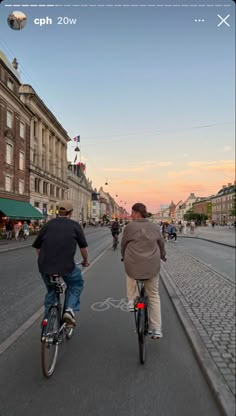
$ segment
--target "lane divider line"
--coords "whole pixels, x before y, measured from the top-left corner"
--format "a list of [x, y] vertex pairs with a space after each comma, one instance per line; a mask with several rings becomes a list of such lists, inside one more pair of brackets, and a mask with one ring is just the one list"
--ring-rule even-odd
[[[36, 322], [36, 320], [40, 318], [44, 311], [44, 307], [42, 307], [37, 311], [23, 324], [14, 332], [4, 341], [0, 344], [0, 356], [20, 337]], [[82, 273], [83, 275], [89, 271], [96, 263], [107, 251], [111, 246], [110, 242], [109, 244], [110, 245], [91, 262], [90, 266], [83, 270]]]

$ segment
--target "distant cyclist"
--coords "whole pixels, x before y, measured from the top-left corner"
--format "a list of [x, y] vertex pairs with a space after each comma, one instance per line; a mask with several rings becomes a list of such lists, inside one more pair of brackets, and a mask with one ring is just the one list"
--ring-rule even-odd
[[49, 221], [43, 226], [35, 240], [32, 246], [37, 249], [38, 257], [38, 266], [47, 290], [44, 303], [45, 307], [45, 318], [47, 318], [50, 307], [56, 302], [56, 298], [55, 294], [54, 285], [50, 283], [49, 275], [54, 274], [61, 275], [67, 286], [66, 295], [66, 306], [63, 318], [66, 323], [72, 326], [76, 326], [76, 323], [74, 311], [80, 311], [80, 295], [83, 289], [84, 281], [79, 267], [75, 266], [74, 257], [78, 244], [83, 260], [81, 264], [85, 267], [89, 266], [87, 250], [87, 242], [85, 238], [83, 230], [79, 223], [70, 219], [73, 209], [72, 201], [60, 201], [59, 206], [59, 216]]
[[118, 219], [119, 218], [115, 218], [115, 220], [112, 224], [111, 227], [111, 231], [113, 238], [113, 246], [115, 242], [115, 239], [117, 243], [118, 241], [118, 236], [120, 232], [120, 225]]

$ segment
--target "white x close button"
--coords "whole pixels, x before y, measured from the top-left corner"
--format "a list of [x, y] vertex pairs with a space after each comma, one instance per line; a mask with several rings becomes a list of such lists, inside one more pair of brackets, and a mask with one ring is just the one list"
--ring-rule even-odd
[[230, 14], [229, 14], [225, 17], [224, 18], [220, 15], [219, 14], [217, 15], [221, 21], [218, 23], [217, 27], [220, 27], [223, 23], [227, 26], [230, 27], [230, 25], [227, 21], [227, 20], [230, 16]]

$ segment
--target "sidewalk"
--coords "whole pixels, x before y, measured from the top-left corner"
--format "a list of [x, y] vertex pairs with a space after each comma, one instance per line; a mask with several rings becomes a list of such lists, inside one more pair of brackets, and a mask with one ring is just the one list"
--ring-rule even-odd
[[166, 247], [168, 260], [162, 267], [161, 272], [161, 277], [175, 307], [197, 356], [211, 386], [223, 408], [226, 415], [235, 416], [235, 377], [236, 373], [235, 368], [235, 285], [225, 279], [220, 275], [201, 264], [175, 245], [170, 244]]
[[181, 238], [197, 238], [206, 240], [218, 243], [219, 244], [228, 245], [232, 247], [236, 247], [236, 233], [235, 228], [231, 228], [230, 230], [228, 226], [223, 227], [219, 226], [215, 226], [214, 228], [213, 228], [209, 226], [205, 227], [197, 227], [194, 232], [194, 234], [190, 234], [189, 230], [187, 230], [187, 234], [182, 233], [178, 233], [178, 237]]
[[[34, 240], [35, 240], [36, 236], [36, 235], [32, 236], [29, 236], [27, 240], [19, 241], [15, 241], [15, 239], [10, 240], [2, 239], [0, 241], [0, 253], [2, 253], [19, 249], [27, 247], [31, 247]], [[91, 227], [86, 227], [84, 231], [85, 235], [85, 236], [94, 232], [95, 232], [101, 228]]]
[[30, 236], [26, 239], [28, 240], [18, 241], [13, 240], [15, 239], [9, 240], [4, 239], [0, 240], [0, 253], [8, 251], [10, 251], [26, 247], [28, 247], [32, 246], [32, 244], [36, 236]]

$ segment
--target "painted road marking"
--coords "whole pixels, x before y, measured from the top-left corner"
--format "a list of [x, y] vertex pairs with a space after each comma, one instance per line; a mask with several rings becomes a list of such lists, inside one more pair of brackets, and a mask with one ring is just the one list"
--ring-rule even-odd
[[[2, 355], [12, 344], [28, 330], [43, 313], [44, 309], [44, 307], [42, 307], [37, 311], [22, 325], [12, 334], [3, 342], [0, 345], [0, 355]], [[109, 246], [93, 260], [90, 264], [90, 266], [83, 270], [82, 275], [86, 274], [94, 265], [106, 252], [110, 247], [110, 243]]]

